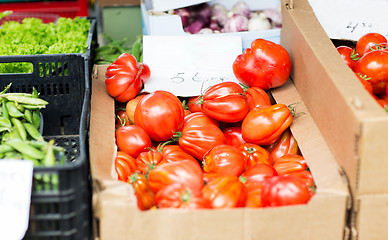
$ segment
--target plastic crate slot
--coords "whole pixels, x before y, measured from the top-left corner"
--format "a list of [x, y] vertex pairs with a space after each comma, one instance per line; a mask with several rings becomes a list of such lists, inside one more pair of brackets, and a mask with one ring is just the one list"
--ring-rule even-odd
[[9, 63], [0, 63], [0, 75], [5, 74], [11, 74], [28, 73], [32, 73], [33, 71], [33, 66], [32, 62], [13, 62]]

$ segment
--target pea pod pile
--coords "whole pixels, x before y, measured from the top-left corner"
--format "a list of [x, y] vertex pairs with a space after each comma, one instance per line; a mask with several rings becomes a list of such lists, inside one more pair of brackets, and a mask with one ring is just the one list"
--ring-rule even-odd
[[55, 165], [55, 155], [61, 155], [61, 161], [63, 161], [64, 155], [63, 153], [64, 149], [60, 147], [54, 146], [54, 141], [45, 142], [39, 130], [41, 119], [40, 109], [47, 107], [48, 102], [39, 98], [38, 92], [34, 88], [31, 94], [27, 93], [6, 93], [12, 85], [10, 83], [0, 94], [0, 135], [1, 139], [0, 152], [0, 159], [21, 159], [32, 160], [35, 166], [51, 166]]

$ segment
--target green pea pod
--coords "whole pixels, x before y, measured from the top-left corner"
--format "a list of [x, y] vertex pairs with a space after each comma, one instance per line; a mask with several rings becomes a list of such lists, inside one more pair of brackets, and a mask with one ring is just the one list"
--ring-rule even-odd
[[10, 129], [5, 127], [0, 127], [0, 133], [3, 132], [8, 131], [6, 132], [10, 131]]
[[25, 128], [20, 120], [16, 118], [11, 118], [11, 121], [12, 123], [16, 128], [18, 132], [21, 139], [23, 140], [27, 140], [27, 132]]
[[27, 108], [24, 112], [24, 117], [26, 120], [28, 122], [32, 124], [32, 112], [28, 109]]
[[48, 144], [48, 146], [45, 157], [43, 161], [43, 164], [46, 166], [54, 166], [55, 164], [55, 157], [53, 149], [54, 140], [50, 140]]
[[39, 129], [41, 120], [40, 114], [40, 110], [36, 110], [32, 112], [32, 125], [37, 129]]
[[10, 132], [9, 139], [17, 139], [21, 140], [21, 138], [18, 131], [16, 127], [13, 127]]
[[24, 128], [25, 128], [26, 131], [29, 135], [30, 136], [34, 139], [39, 141], [43, 141], [43, 138], [39, 131], [31, 124], [29, 123], [22, 123]]
[[33, 110], [45, 108], [45, 105], [37, 105], [23, 104], [19, 104], [21, 105], [26, 109]]
[[9, 159], [22, 160], [23, 158], [22, 154], [18, 152], [14, 151], [10, 152], [8, 152], [4, 154], [4, 159]]
[[[0, 94], [2, 94], [6, 93], [9, 89], [11, 87], [12, 83], [9, 83], [4, 89], [4, 90], [0, 92]], [[0, 20], [1, 18], [1, 13], [0, 15]]]
[[21, 140], [15, 139], [13, 139], [4, 143], [12, 147], [21, 153], [30, 157], [30, 158], [37, 159], [44, 159], [45, 155], [45, 153], [30, 145], [28, 143]]
[[6, 98], [10, 101], [19, 102], [17, 103], [32, 105], [42, 105], [44, 106], [48, 104], [48, 102], [42, 99], [33, 97], [19, 96], [14, 96], [10, 95], [12, 96], [6, 96]]
[[[42, 150], [43, 151], [47, 151], [48, 146], [48, 142], [44, 141], [29, 141], [29, 144], [33, 146]], [[55, 146], [55, 144], [53, 147], [54, 153], [63, 152], [64, 152], [64, 148], [59, 146]]]
[[18, 102], [15, 102], [15, 105], [18, 110], [23, 113], [24, 113], [25, 110], [23, 106], [21, 106], [23, 105], [18, 103]]
[[3, 144], [5, 141], [9, 141], [11, 139], [10, 134], [11, 136], [10, 132], [3, 132], [1, 140]]
[[15, 104], [15, 102], [9, 101], [6, 104], [6, 105], [8, 112], [9, 116], [13, 117], [14, 118], [18, 118], [24, 116], [24, 114], [18, 110]]
[[1, 144], [0, 147], [0, 153], [5, 154], [3, 153], [14, 151], [14, 147], [13, 149], [11, 146], [3, 144]]
[[141, 42], [137, 39], [132, 46], [132, 54], [136, 59], [138, 61], [140, 60], [141, 46]]
[[2, 116], [7, 119], [9, 119], [9, 115], [8, 110], [6, 106], [6, 103], [7, 101], [4, 97], [2, 100]]
[[0, 117], [0, 127], [4, 127], [10, 129], [11, 129], [12, 125], [10, 120], [9, 119], [4, 117]]
[[39, 98], [39, 94], [35, 87], [34, 87], [31, 95], [33, 96], [31, 97], [38, 98]]

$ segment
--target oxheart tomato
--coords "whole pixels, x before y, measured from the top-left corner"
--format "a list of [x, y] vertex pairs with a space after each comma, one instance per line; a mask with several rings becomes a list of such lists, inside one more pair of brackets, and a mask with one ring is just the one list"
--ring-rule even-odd
[[131, 122], [130, 122], [128, 117], [126, 113], [127, 112], [123, 110], [119, 110], [116, 112], [115, 127], [117, 129], [122, 126], [126, 126], [131, 125]]
[[[356, 63], [353, 68], [354, 72], [363, 75], [367, 75], [365, 76], [371, 79], [367, 80], [372, 83], [372, 86], [377, 83], [382, 82], [386, 83], [388, 80], [388, 51], [377, 50], [369, 52], [360, 58]], [[375, 95], [380, 93], [377, 93], [374, 91]]]
[[187, 105], [191, 113], [198, 112], [202, 112], [201, 99], [200, 101], [201, 96], [193, 96], [195, 97], [190, 97], [188, 100], [188, 101]]
[[296, 140], [292, 134], [289, 128], [288, 129], [284, 131], [280, 139], [272, 145], [267, 149], [270, 153], [272, 157], [273, 160], [275, 161], [284, 155], [289, 154], [298, 154], [299, 150], [298, 144]]
[[200, 112], [195, 112], [186, 117], [184, 126], [181, 132], [177, 132], [174, 137], [176, 139], [179, 141], [179, 145], [183, 150], [191, 155], [200, 161], [202, 161], [205, 154], [209, 151], [215, 146], [225, 143], [225, 138], [224, 134], [220, 128], [208, 117], [204, 113]]
[[150, 149], [150, 150], [140, 153], [138, 157], [136, 158], [135, 163], [136, 161], [137, 170], [144, 174], [148, 174], [147, 173], [158, 165], [163, 163], [166, 162], [163, 157], [162, 153], [159, 152], [153, 149]]
[[131, 125], [127, 126], [123, 126], [117, 129], [115, 133], [116, 143], [119, 151], [122, 151], [135, 158], [137, 158], [140, 153], [148, 150], [152, 145], [151, 139], [144, 130], [140, 127], [136, 125]]
[[282, 104], [275, 104], [270, 106], [264, 106], [253, 109], [249, 112], [243, 121], [241, 128], [243, 137], [246, 142], [253, 143], [261, 145], [268, 145], [272, 144], [277, 141], [285, 130], [292, 124], [293, 118], [289, 109], [286, 105]]
[[373, 33], [368, 33], [359, 38], [356, 44], [355, 50], [358, 55], [358, 57], [362, 57], [365, 53], [367, 51], [372, 47], [374, 47], [379, 44], [383, 43], [387, 43], [387, 39], [382, 35], [378, 33], [372, 32]]
[[348, 46], [339, 46], [336, 48], [340, 55], [348, 66], [352, 69], [357, 60], [359, 59], [356, 54], [354, 49]]
[[240, 85], [234, 82], [221, 82], [223, 83], [216, 84], [211, 87], [203, 94], [202, 99], [202, 111], [211, 118], [224, 122], [238, 122], [244, 119], [249, 110], [248, 102], [243, 89]]
[[149, 78], [151, 73], [149, 67], [144, 63], [137, 62], [136, 58], [132, 55], [127, 53], [123, 53], [107, 68], [106, 75], [107, 79], [105, 81], [107, 92], [119, 102], [126, 102], [134, 98], [140, 91], [143, 85]]
[[203, 176], [203, 172], [198, 162], [187, 160], [181, 160], [183, 161], [178, 161], [166, 163], [161, 164], [157, 166], [148, 173], [149, 184], [151, 188], [156, 192], [168, 185], [175, 183], [180, 183], [188, 187], [194, 191], [200, 191], [203, 187], [204, 183]]
[[278, 87], [284, 84], [287, 80], [290, 74], [292, 65], [290, 57], [286, 49], [285, 49], [280, 45], [264, 39], [257, 39], [251, 42], [251, 48], [246, 48], [243, 53], [236, 57], [233, 63], [233, 71], [236, 78], [242, 83], [251, 87], [259, 87], [266, 91], [267, 89]]
[[365, 75], [360, 74], [356, 73], [355, 74], [363, 86], [370, 94], [374, 96], [373, 90], [373, 86], [372, 85], [370, 81], [369, 83], [370, 78], [369, 78]]
[[150, 138], [158, 142], [167, 140], [171, 138], [174, 134], [176, 132], [181, 130], [183, 126], [184, 120], [185, 115], [183, 106], [180, 100], [176, 96], [171, 93], [166, 91], [158, 90], [143, 97], [139, 102], [136, 107], [134, 116], [135, 124], [141, 127], [146, 131]]
[[172, 162], [186, 160], [190, 160], [196, 162], [198, 161], [194, 158], [194, 157], [187, 153], [178, 145], [165, 145], [158, 149], [162, 154], [165, 161], [168, 162]]
[[236, 126], [234, 127], [230, 127], [224, 128], [223, 132], [225, 137], [225, 144], [233, 146], [239, 148], [242, 144], [246, 143], [242, 136], [241, 128], [240, 126]]
[[304, 182], [308, 187], [310, 191], [310, 195], [314, 195], [315, 193], [315, 184], [314, 179], [311, 172], [307, 170], [305, 170], [301, 171], [292, 172], [282, 175], [285, 176], [290, 176], [297, 177], [304, 181]]
[[137, 199], [137, 204], [139, 209], [142, 210], [147, 210], [155, 206], [155, 195], [154, 191], [150, 188], [148, 181], [145, 175], [136, 172], [130, 176], [127, 181], [129, 183], [132, 185]]
[[304, 204], [310, 200], [311, 196], [310, 191], [307, 185], [300, 178], [291, 176], [274, 176], [267, 180], [264, 185], [261, 194], [263, 207], [269, 207], [289, 205]]
[[165, 187], [158, 191], [155, 197], [156, 204], [158, 208], [176, 208], [192, 210], [197, 209], [207, 209], [211, 208], [210, 202], [203, 197], [201, 191], [195, 191], [184, 185], [180, 183], [175, 183]]
[[239, 149], [244, 156], [245, 161], [246, 165], [245, 164], [245, 169], [248, 169], [259, 163], [263, 163], [271, 166], [273, 165], [273, 161], [270, 153], [264, 148], [256, 144], [249, 143], [245, 143], [240, 146]]
[[307, 164], [305, 159], [302, 155], [294, 154], [287, 154], [285, 155], [284, 155], [280, 158], [276, 160], [273, 166], [275, 168], [279, 175], [283, 175], [291, 172], [302, 171], [307, 169]]
[[250, 87], [245, 90], [249, 108], [251, 110], [257, 107], [262, 106], [270, 106], [271, 104], [269, 97], [266, 91], [258, 87]]
[[203, 164], [203, 171], [206, 173], [219, 173], [225, 175], [232, 175], [239, 176], [245, 168], [245, 162], [244, 155], [240, 152], [238, 148], [228, 145], [221, 144], [223, 145], [218, 145], [212, 148], [208, 154], [204, 157]]
[[116, 155], [115, 162], [115, 169], [118, 175], [118, 179], [126, 182], [129, 176], [137, 170], [136, 164], [135, 162], [135, 158], [132, 157], [126, 153], [122, 151], [118, 151]]
[[239, 177], [230, 175], [228, 176], [221, 176], [216, 178], [209, 182], [203, 187], [202, 192], [204, 198], [210, 201], [213, 208], [218, 209], [228, 208], [243, 207], [245, 203], [246, 198], [246, 194], [245, 190], [244, 183], [240, 181]]

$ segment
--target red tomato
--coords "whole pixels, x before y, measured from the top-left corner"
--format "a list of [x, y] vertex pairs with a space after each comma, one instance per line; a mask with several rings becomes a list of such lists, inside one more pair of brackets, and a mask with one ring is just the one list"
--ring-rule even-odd
[[118, 151], [115, 160], [115, 169], [118, 175], [118, 179], [126, 182], [129, 176], [137, 170], [136, 164], [135, 162], [135, 158], [132, 157], [124, 152], [120, 151]]
[[266, 91], [267, 89], [278, 87], [284, 84], [287, 80], [290, 74], [292, 65], [290, 57], [286, 49], [285, 49], [280, 45], [264, 39], [256, 39], [251, 44], [251, 48], [246, 48], [243, 53], [236, 58], [233, 64], [233, 71], [236, 78], [242, 83], [251, 87], [259, 87]]
[[246, 89], [246, 95], [248, 103], [249, 109], [251, 110], [256, 107], [263, 106], [270, 106], [271, 104], [268, 94], [262, 89], [258, 87], [250, 87]]
[[310, 194], [313, 195], [315, 194], [315, 185], [313, 177], [310, 171], [306, 170], [301, 171], [292, 172], [282, 175], [285, 176], [290, 176], [297, 177], [304, 181], [304, 182], [308, 187], [310, 190]]
[[116, 112], [116, 116], [115, 127], [117, 129], [122, 126], [126, 126], [131, 125], [131, 122], [130, 122], [125, 110], [119, 110]]
[[189, 109], [191, 113], [198, 112], [202, 112], [202, 104], [200, 98], [201, 100], [201, 96], [196, 96], [194, 97], [190, 97], [188, 101], [188, 105], [187, 103]]
[[166, 163], [159, 165], [150, 171], [148, 175], [149, 183], [150, 187], [156, 192], [168, 185], [175, 183], [180, 183], [188, 187], [194, 191], [200, 191], [204, 184], [203, 176], [203, 172], [199, 164], [195, 162], [188, 160], [183, 160], [174, 162]]
[[156, 204], [158, 208], [176, 208], [192, 210], [197, 209], [208, 209], [212, 207], [209, 201], [203, 198], [201, 191], [194, 191], [186, 186], [182, 184], [178, 183], [174, 183], [165, 187], [158, 191], [155, 198]]
[[228, 208], [243, 207], [245, 203], [246, 198], [246, 194], [244, 184], [240, 181], [238, 177], [230, 175], [228, 176], [221, 176], [216, 178], [209, 182], [203, 187], [202, 191], [204, 198], [210, 201], [213, 208], [218, 209]]
[[132, 55], [127, 53], [123, 53], [107, 68], [106, 75], [107, 79], [105, 81], [107, 92], [119, 102], [126, 102], [134, 98], [138, 94], [142, 87], [145, 82], [149, 79], [150, 75], [150, 69], [146, 64], [137, 62], [135, 57]]
[[[184, 125], [182, 132], [176, 134], [176, 138], [178, 138], [180, 147], [185, 151], [197, 159], [202, 161], [205, 154], [209, 151], [215, 146], [225, 143], [225, 137], [221, 129], [212, 123], [206, 115], [204, 117], [203, 115], [194, 121], [191, 120]], [[202, 114], [198, 112], [192, 114]]]
[[359, 57], [363, 56], [365, 53], [365, 51], [368, 51], [371, 47], [375, 47], [376, 44], [385, 43], [387, 43], [387, 39], [382, 35], [378, 33], [368, 33], [359, 38], [356, 44], [355, 50]]
[[213, 148], [210, 151], [205, 157], [203, 163], [203, 171], [206, 173], [219, 173], [225, 175], [232, 175], [239, 176], [245, 168], [245, 164], [244, 155], [240, 152], [238, 148], [228, 145], [218, 145]]
[[299, 148], [296, 140], [292, 134], [289, 128], [285, 131], [284, 131], [280, 139], [273, 145], [269, 148], [267, 149], [270, 153], [272, 157], [273, 160], [275, 161], [281, 157], [286, 154], [298, 154], [299, 150]]
[[225, 138], [225, 144], [233, 146], [239, 148], [242, 144], [246, 143], [242, 136], [241, 127], [228, 127], [223, 130], [223, 131]]
[[254, 143], [261, 145], [269, 145], [277, 141], [285, 130], [291, 125], [293, 118], [290, 111], [286, 105], [282, 104], [275, 104], [271, 106], [265, 106], [253, 109], [247, 115], [243, 121], [241, 128], [243, 137], [246, 142]]
[[348, 46], [339, 46], [336, 48], [340, 55], [348, 66], [352, 69], [355, 63], [359, 58], [356, 57], [356, 54], [354, 49]]
[[363, 75], [355, 73], [355, 74], [365, 89], [372, 95], [374, 95], [373, 91], [373, 87], [371, 83], [368, 80], [371, 78], [367, 78], [366, 75]]
[[365, 54], [371, 51], [380, 50], [388, 51], [388, 43], [379, 43], [381, 44], [377, 44], [373, 46], [372, 46], [367, 50], [366, 50], [364, 54]]
[[156, 91], [143, 97], [139, 102], [136, 107], [134, 116], [135, 120], [135, 124], [141, 127], [146, 131], [150, 138], [158, 142], [167, 140], [171, 138], [174, 134], [176, 132], [181, 130], [183, 126], [184, 120], [184, 112], [183, 105], [177, 97], [171, 93], [166, 91]]
[[243, 88], [238, 84], [234, 82], [222, 82], [211, 87], [206, 91], [202, 97], [203, 100], [202, 105], [202, 111], [211, 118], [224, 122], [238, 122], [244, 119], [249, 110], [249, 108], [245, 94]]
[[147, 173], [158, 165], [163, 163], [166, 162], [163, 157], [162, 153], [159, 152], [153, 149], [150, 150], [145, 152], [140, 153], [138, 157], [136, 159], [136, 164], [138, 171], [139, 171], [144, 174], [148, 174]]
[[145, 95], [144, 94], [136, 96], [134, 99], [128, 101], [126, 104], [126, 113], [131, 124], [135, 125], [134, 115], [136, 107], [138, 103]]
[[245, 178], [245, 185], [247, 189], [259, 187], [262, 187], [266, 181], [270, 178], [274, 176], [277, 176], [278, 174], [275, 169], [271, 166], [267, 164], [261, 163], [257, 163], [257, 164], [250, 168], [244, 171], [241, 175], [241, 177]]
[[155, 206], [155, 194], [150, 187], [148, 181], [145, 176], [145, 175], [135, 172], [135, 173], [131, 175], [127, 181], [129, 183], [132, 185], [137, 199], [137, 204], [139, 209], [142, 210], [147, 210]]
[[187, 153], [178, 145], [167, 145], [158, 150], [161, 151], [164, 159], [167, 162], [172, 162], [186, 160], [190, 160], [196, 162], [198, 161], [194, 158], [194, 157]]
[[297, 177], [287, 176], [274, 176], [266, 181], [262, 190], [261, 197], [262, 195], [262, 207], [269, 207], [289, 205], [304, 204], [308, 202], [311, 197], [309, 188], [307, 186], [303, 181]]
[[261, 163], [266, 164], [271, 166], [273, 165], [273, 161], [271, 155], [267, 150], [260, 146], [256, 144], [248, 143], [246, 143], [241, 145], [239, 149], [244, 156], [244, 157], [246, 164], [245, 169], [248, 169], [259, 163]]
[[274, 169], [275, 168], [279, 175], [283, 175], [291, 172], [302, 171], [307, 169], [307, 165], [306, 161], [303, 156], [295, 154], [287, 154], [280, 157], [282, 158], [277, 159], [273, 165]]
[[190, 114], [184, 118], [184, 125], [185, 127], [192, 126], [197, 126], [201, 127], [209, 124], [216, 125], [214, 126], [219, 127], [219, 122], [216, 120], [209, 118], [205, 113], [201, 112], [195, 112]]
[[126, 153], [135, 158], [142, 152], [147, 151], [152, 145], [151, 140], [145, 131], [141, 127], [134, 125], [130, 125], [128, 126], [124, 126], [117, 129], [115, 133], [116, 143], [118, 150]]

